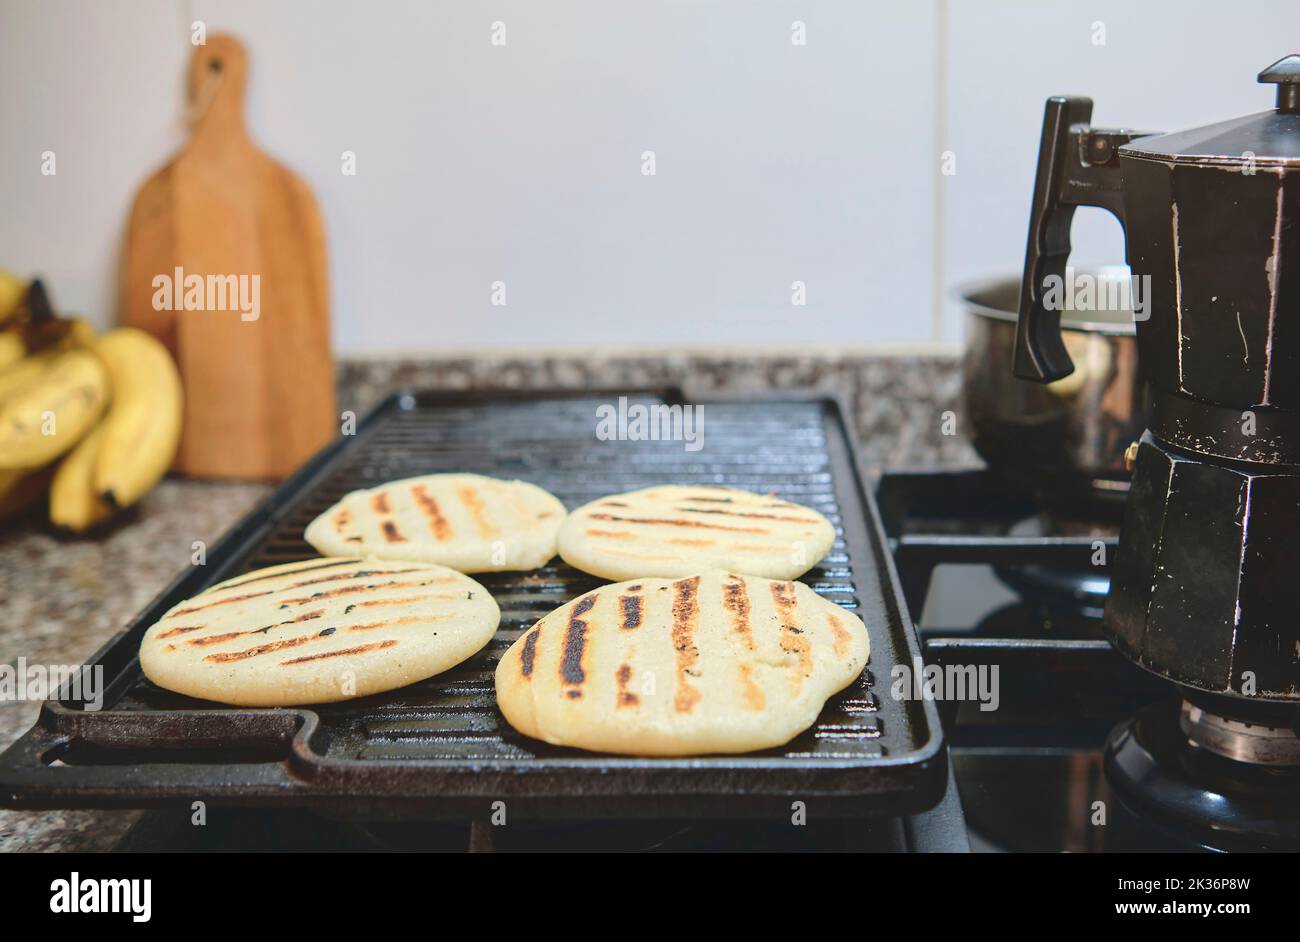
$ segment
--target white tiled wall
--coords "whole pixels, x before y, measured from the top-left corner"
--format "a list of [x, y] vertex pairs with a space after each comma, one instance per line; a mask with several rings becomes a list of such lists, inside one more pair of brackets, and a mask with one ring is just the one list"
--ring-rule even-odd
[[[59, 305], [111, 322], [121, 235], [134, 187], [183, 142], [181, 83], [191, 20], [240, 34], [250, 50], [249, 126], [264, 149], [296, 168], [314, 187], [328, 226], [336, 346], [342, 354], [542, 347], [849, 347], [960, 342], [961, 320], [945, 289], [963, 279], [1017, 268], [1043, 99], [1056, 91], [1092, 94], [1098, 122], [1168, 130], [1268, 107], [1271, 92], [1254, 85], [1255, 72], [1299, 43], [1300, 3], [1263, 0], [1238, 17], [1216, 4], [1186, 0], [866, 3], [849, 0], [446, 2], [257, 2], [253, 0], [0, 0], [0, 266], [46, 274]], [[1103, 259], [1121, 254], [1116, 224], [1081, 213], [1075, 240], [1082, 256]], [[40, 153], [56, 151], [58, 175], [40, 176]], [[507, 283], [507, 305], [489, 303], [493, 281]], [[807, 283], [807, 306], [791, 305], [793, 281]], [[357, 176], [339, 171], [345, 149], [357, 153]], [[494, 20], [506, 23], [506, 46], [489, 42]], [[956, 175], [939, 173], [944, 150], [956, 155]], [[806, 23], [807, 45], [791, 44], [793, 22]], [[645, 150], [655, 151], [657, 175], [640, 173]]]

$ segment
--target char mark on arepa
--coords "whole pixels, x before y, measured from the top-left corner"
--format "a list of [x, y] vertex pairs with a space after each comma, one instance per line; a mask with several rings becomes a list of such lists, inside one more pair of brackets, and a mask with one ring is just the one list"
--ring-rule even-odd
[[642, 618], [642, 599], [635, 595], [625, 595], [620, 597], [620, 603], [622, 619], [621, 627], [626, 630], [633, 630], [640, 626]]
[[225, 663], [245, 660], [288, 648], [300, 646], [316, 639], [319, 635], [305, 635], [269, 642], [249, 648], [231, 652], [220, 652], [207, 655], [204, 660], [214, 663]]
[[625, 662], [616, 670], [617, 698], [617, 706], [622, 707], [629, 707], [637, 705], [640, 697], [628, 690], [632, 673], [632, 667]]
[[347, 631], [368, 631], [381, 628], [407, 624], [444, 620], [451, 617], [450, 613], [441, 615], [411, 615], [380, 621], [347, 626]]
[[429, 520], [431, 530], [438, 541], [446, 541], [452, 533], [449, 523], [442, 513], [437, 501], [422, 484], [412, 488], [412, 495], [418, 505]]
[[624, 517], [615, 515], [591, 513], [587, 518], [601, 521], [654, 525], [684, 527], [765, 535], [769, 532], [765, 529], [754, 527], [734, 527], [694, 520], [663, 518], [644, 518]]
[[259, 634], [266, 634], [273, 628], [285, 626], [319, 618], [324, 614], [324, 609], [318, 609], [283, 621], [267, 625], [261, 628], [205, 636], [188, 640], [187, 644], [197, 646], [205, 646], [222, 642], [246, 635]]
[[342, 581], [379, 575], [394, 575], [407, 574], [426, 570], [428, 567], [416, 566], [411, 568], [397, 569], [374, 569], [358, 570], [354, 572], [321, 577], [302, 581], [282, 587], [281, 592], [302, 587], [337, 581]]
[[774, 514], [770, 514], [707, 508], [675, 507], [676, 511], [698, 514], [723, 515], [733, 517], [752, 518], [806, 524], [817, 524], [817, 520], [813, 519]]
[[473, 518], [480, 535], [484, 538], [490, 538], [496, 536], [499, 532], [488, 517], [486, 506], [475, 488], [471, 486], [467, 486], [458, 489], [456, 493]]
[[833, 652], [838, 657], [843, 657], [847, 652], [851, 637], [841, 620], [833, 614], [828, 614], [827, 619], [833, 635]]
[[792, 617], [797, 605], [796, 593], [793, 582], [785, 581], [772, 582], [771, 593], [778, 610], [783, 616], [788, 615]]
[[334, 657], [355, 655], [375, 650], [390, 648], [397, 645], [399, 641], [390, 639], [380, 642], [376, 642], [328, 652], [288, 659], [280, 662], [280, 666], [286, 666], [320, 660]]
[[235, 596], [211, 602], [205, 604], [177, 610], [169, 614], [175, 616], [186, 615], [223, 605], [236, 603], [270, 595], [279, 590], [269, 589], [264, 591]]
[[750, 627], [751, 604], [747, 593], [745, 580], [741, 576], [730, 575], [723, 585], [723, 604], [731, 616], [731, 625], [733, 632], [743, 636], [748, 647], [752, 650], [754, 643]]
[[539, 627], [534, 627], [525, 638], [520, 657], [522, 677], [530, 678], [533, 672], [536, 654], [536, 648], [541, 631]]
[[370, 608], [394, 606], [425, 601], [449, 601], [464, 598], [459, 594], [437, 593], [426, 594], [396, 598], [365, 600], [350, 604], [345, 614], [356, 608]]
[[[190, 639], [187, 643], [196, 646], [205, 646], [213, 644], [220, 643], [242, 637], [252, 633], [257, 633], [267, 629], [259, 629], [258, 632], [246, 631], [236, 631]], [[174, 646], [169, 646], [169, 648], [174, 650]]]
[[678, 712], [690, 712], [702, 696], [701, 692], [691, 684], [688, 678], [694, 676], [699, 654], [694, 638], [699, 611], [698, 592], [701, 576], [674, 581], [672, 641], [676, 652], [678, 683], [674, 698], [674, 709]]
[[[360, 561], [359, 557], [328, 561], [324, 564], [312, 565], [307, 565], [266, 575], [256, 576], [207, 590], [211, 592], [221, 592], [255, 583], [282, 578], [288, 576], [334, 568], [340, 566], [353, 564]], [[305, 562], [315, 563], [317, 560], [309, 560]], [[337, 578], [349, 578], [350, 576], [345, 575]]]
[[[330, 582], [343, 581], [377, 575], [395, 575], [421, 571], [426, 567], [413, 567], [413, 568], [393, 570], [389, 569], [363, 570], [318, 577], [295, 582], [259, 593], [219, 600], [205, 605], [177, 611], [171, 614], [177, 615], [195, 611], [215, 605], [254, 598], [262, 596]], [[322, 566], [312, 568], [319, 569], [329, 568]], [[353, 564], [359, 560], [348, 561]], [[251, 582], [261, 580], [247, 580]]]
[[[585, 681], [586, 675], [582, 662], [585, 651], [588, 623], [581, 618], [594, 607], [598, 596], [594, 594], [579, 600], [573, 607], [569, 616], [564, 639], [561, 663], [561, 675], [565, 684], [573, 688], [580, 688]], [[570, 689], [566, 694], [575, 699], [581, 696], [581, 689]]]
[[156, 637], [157, 640], [163, 640], [202, 629], [206, 627], [205, 625], [193, 625], [191, 626], [177, 626], [160, 633]]
[[796, 695], [801, 685], [803, 677], [811, 674], [812, 666], [811, 646], [807, 638], [803, 637], [804, 631], [797, 623], [797, 604], [795, 586], [794, 582], [772, 582], [771, 591], [781, 629], [780, 647], [788, 653], [795, 654], [798, 659], [798, 670], [793, 673], [791, 679], [792, 690]]
[[755, 711], [762, 710], [766, 702], [762, 689], [753, 681], [753, 670], [751, 664], [739, 663], [737, 668], [743, 702], [746, 708]]
[[628, 531], [618, 531], [595, 529], [587, 529], [586, 534], [590, 536], [602, 538], [627, 540], [636, 538], [632, 532]]
[[411, 581], [395, 581], [384, 583], [376, 583], [341, 587], [314, 593], [308, 596], [284, 599], [281, 607], [299, 604], [303, 604], [322, 599], [334, 598], [350, 594], [379, 590], [420, 587], [436, 584], [443, 584], [455, 581], [452, 579], [440, 578], [431, 580]]

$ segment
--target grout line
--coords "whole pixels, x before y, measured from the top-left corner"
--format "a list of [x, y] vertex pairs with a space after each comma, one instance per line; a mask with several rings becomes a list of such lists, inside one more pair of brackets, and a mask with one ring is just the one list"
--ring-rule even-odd
[[942, 344], [946, 290], [944, 286], [946, 263], [945, 250], [946, 202], [946, 185], [940, 158], [947, 133], [948, 113], [948, 64], [950, 17], [949, 0], [936, 0], [935, 7], [934, 47], [935, 63], [934, 75], [936, 83], [932, 131], [936, 147], [932, 165], [935, 183], [932, 194], [932, 218], [931, 343]]

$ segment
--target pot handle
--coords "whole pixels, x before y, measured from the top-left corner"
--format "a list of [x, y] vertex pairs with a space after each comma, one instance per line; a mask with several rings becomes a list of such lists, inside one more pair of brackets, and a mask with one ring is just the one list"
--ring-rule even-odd
[[1123, 180], [1118, 157], [1118, 147], [1143, 134], [1122, 130], [1095, 129], [1089, 126], [1093, 101], [1085, 97], [1054, 96], [1046, 102], [1020, 298], [1013, 369], [1018, 378], [1047, 383], [1071, 374], [1075, 368], [1062, 340], [1059, 306], [1044, 304], [1045, 284], [1053, 277], [1063, 288], [1070, 248], [1070, 229], [1075, 208], [1083, 204], [1109, 209], [1124, 226]]

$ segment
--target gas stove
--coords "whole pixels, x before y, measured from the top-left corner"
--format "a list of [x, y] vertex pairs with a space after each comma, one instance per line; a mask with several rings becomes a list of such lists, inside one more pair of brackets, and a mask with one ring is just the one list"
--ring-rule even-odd
[[1281, 708], [1264, 715], [1241, 716], [1238, 704], [1178, 687], [1119, 655], [1103, 633], [1101, 620], [1118, 529], [1108, 512], [1091, 521], [1051, 514], [986, 471], [887, 472], [877, 489], [880, 507], [907, 599], [921, 636], [926, 662], [942, 668], [997, 668], [999, 701], [992, 711], [971, 700], [940, 703], [961, 802], [973, 849], [1019, 851], [1291, 850], [1298, 845], [1300, 826], [1293, 799], [1297, 791], [1295, 709]]

